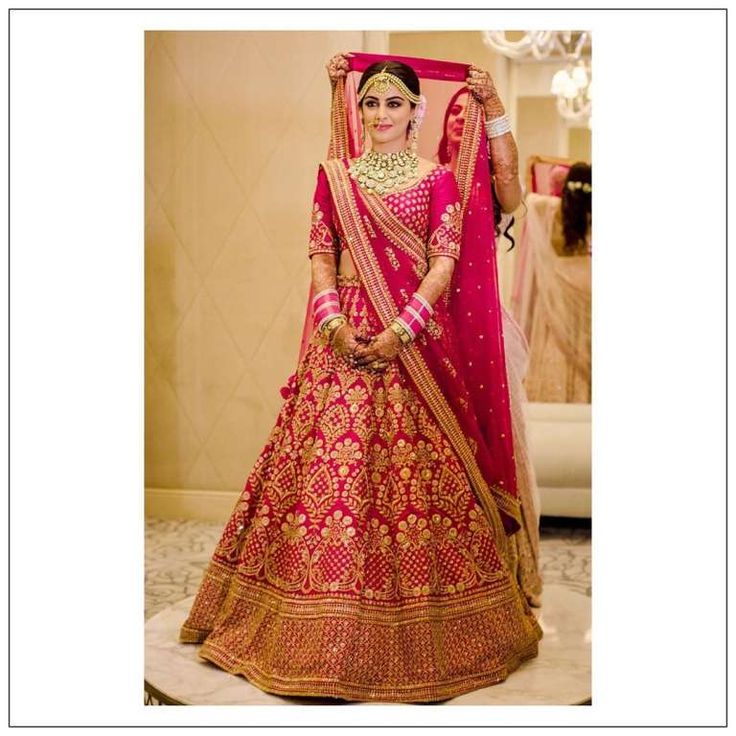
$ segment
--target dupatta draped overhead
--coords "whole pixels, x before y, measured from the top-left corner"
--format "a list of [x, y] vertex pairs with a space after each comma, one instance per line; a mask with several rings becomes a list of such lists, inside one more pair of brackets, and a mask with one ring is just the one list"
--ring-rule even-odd
[[[490, 171], [482, 106], [469, 93], [456, 177], [461, 202], [462, 238], [451, 285], [435, 306], [437, 323], [446, 325], [450, 334], [439, 340], [438, 331], [428, 326], [414, 342], [402, 349], [399, 358], [410, 379], [449, 438], [464, 465], [485, 512], [497, 528], [511, 534], [520, 528], [520, 506], [517, 489], [497, 275]], [[349, 57], [350, 71], [338, 81], [333, 92], [328, 160], [321, 164], [328, 178], [334, 209], [340, 221], [356, 268], [379, 322], [386, 325], [400, 312], [427, 272], [426, 244], [401, 225], [377, 196], [364, 194], [348, 174], [344, 159], [361, 155], [361, 128], [356, 92], [362, 71], [375, 61], [396, 60], [410, 65], [420, 78], [421, 93], [428, 99], [425, 117], [418, 136], [419, 156], [435, 160], [448, 106], [455, 93], [464, 88], [470, 65], [419, 58], [355, 53]], [[308, 305], [301, 353], [314, 328]]]

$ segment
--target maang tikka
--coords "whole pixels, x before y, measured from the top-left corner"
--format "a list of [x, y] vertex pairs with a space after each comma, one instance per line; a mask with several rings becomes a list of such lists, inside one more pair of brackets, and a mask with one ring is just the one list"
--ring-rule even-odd
[[[358, 94], [357, 101], [359, 105], [370, 89], [380, 94], [385, 93], [392, 84], [408, 101], [417, 106], [415, 116], [410, 123], [410, 148], [413, 153], [417, 153], [418, 143], [418, 132], [424, 116], [427, 101], [425, 96], [421, 94], [417, 95], [410, 90], [401, 78], [387, 71], [385, 66], [381, 71], [371, 76], [362, 89]], [[365, 152], [366, 136], [366, 128], [363, 122], [362, 147]]]
[[414, 104], [420, 104], [421, 96], [413, 93], [400, 78], [389, 72], [384, 69], [382, 71], [372, 75], [363, 88], [358, 94], [358, 104], [372, 87], [379, 94], [386, 92], [391, 85], [397, 88], [402, 95], [408, 100]]

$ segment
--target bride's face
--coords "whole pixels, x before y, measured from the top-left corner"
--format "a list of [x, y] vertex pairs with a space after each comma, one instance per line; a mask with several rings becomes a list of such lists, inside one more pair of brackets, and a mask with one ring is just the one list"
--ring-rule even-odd
[[373, 90], [369, 91], [363, 99], [361, 106], [363, 120], [373, 144], [388, 144], [399, 141], [404, 142], [406, 138], [408, 125], [413, 115], [413, 110], [408, 100], [394, 87], [390, 86], [385, 93], [377, 93]]

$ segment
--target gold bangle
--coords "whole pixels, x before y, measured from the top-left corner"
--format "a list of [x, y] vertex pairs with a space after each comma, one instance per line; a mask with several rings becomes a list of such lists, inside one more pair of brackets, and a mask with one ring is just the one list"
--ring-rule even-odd
[[343, 314], [338, 314], [329, 320], [321, 329], [322, 334], [331, 342], [333, 334], [343, 325], [347, 323], [347, 319]]
[[329, 331], [332, 327], [333, 323], [340, 320], [346, 320], [346, 316], [341, 313], [338, 313], [333, 315], [321, 326], [320, 331], [325, 332]]
[[338, 323], [337, 326], [332, 329], [328, 337], [328, 341], [332, 344], [335, 336], [341, 327], [347, 325], [347, 320], [343, 320]]
[[389, 325], [389, 327], [399, 338], [402, 344], [408, 344], [412, 339], [408, 332], [396, 321], [392, 321]]

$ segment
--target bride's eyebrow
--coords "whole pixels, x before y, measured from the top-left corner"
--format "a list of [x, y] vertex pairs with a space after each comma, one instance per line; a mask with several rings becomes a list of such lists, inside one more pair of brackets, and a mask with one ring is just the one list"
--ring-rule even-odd
[[[393, 96], [389, 98], [388, 97], [386, 101], [398, 100], [403, 101], [404, 98], [400, 96]], [[370, 95], [366, 95], [365, 100], [371, 100], [378, 101], [378, 98], [374, 96]]]

